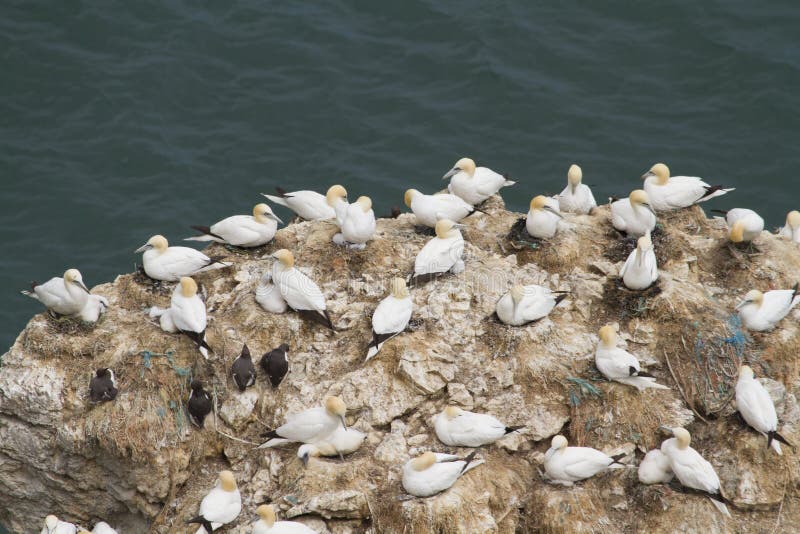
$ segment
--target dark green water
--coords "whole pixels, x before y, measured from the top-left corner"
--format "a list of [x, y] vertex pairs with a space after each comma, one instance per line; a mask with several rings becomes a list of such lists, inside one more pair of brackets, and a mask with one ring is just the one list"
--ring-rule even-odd
[[138, 258], [131, 252], [153, 234], [162, 233], [174, 242], [189, 234], [188, 224], [207, 224], [234, 213], [247, 213], [273, 185], [323, 190], [334, 181], [344, 183], [353, 195], [370, 194], [380, 215], [402, 201], [402, 191], [411, 186], [429, 192], [442, 187], [441, 175], [463, 154], [513, 177], [519, 184], [504, 195], [512, 208], [523, 210], [534, 193], [560, 191], [570, 162], [580, 163], [598, 198], [628, 194], [651, 163], [664, 160], [676, 174], [698, 175], [739, 189], [713, 206], [759, 209], [770, 227], [780, 225], [787, 210], [798, 207], [798, 142], [800, 138], [800, 6], [795, 2], [560, 2], [557, 7], [534, 7], [532, 2], [292, 2], [214, 2], [212, 8], [179, 1], [95, 2], [4, 1], [0, 9], [0, 223], [2, 290], [0, 345], [5, 348], [40, 305], [18, 294], [32, 278], [41, 281], [77, 266], [90, 286], [131, 270]]

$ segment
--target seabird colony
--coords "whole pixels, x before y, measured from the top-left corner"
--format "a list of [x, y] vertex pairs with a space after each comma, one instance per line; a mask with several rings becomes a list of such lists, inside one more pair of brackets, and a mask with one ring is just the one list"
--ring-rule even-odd
[[[372, 333], [365, 333], [366, 363], [408, 328], [414, 308], [411, 290], [435, 278], [464, 271], [462, 221], [481, 210], [481, 203], [516, 182], [467, 158], [460, 158], [443, 178], [450, 181], [446, 192], [425, 193], [408, 188], [403, 201], [415, 216], [420, 229], [434, 228], [434, 235], [419, 251], [407, 280], [392, 277], [372, 316]], [[657, 162], [642, 177], [645, 187], [631, 191], [626, 198], [610, 200], [611, 225], [623, 235], [638, 241], [619, 274], [622, 284], [632, 291], [645, 290], [658, 282], [658, 266], [651, 233], [656, 230], [657, 213], [685, 208], [728, 193], [734, 189], [709, 185], [698, 177], [671, 176], [668, 166]], [[156, 234], [135, 252], [143, 254], [143, 272], [156, 283], [176, 281], [169, 309], [151, 308], [148, 313], [167, 332], [187, 335], [206, 359], [214, 352], [205, 339], [208, 312], [193, 275], [233, 265], [222, 257], [211, 257], [195, 249], [170, 245], [165, 237]], [[262, 435], [268, 439], [259, 449], [298, 442], [297, 456], [306, 466], [312, 457], [350, 455], [364, 443], [367, 434], [346, 425], [346, 405], [340, 397], [328, 396], [321, 405], [288, 416], [285, 424]], [[371, 198], [362, 196], [350, 204], [345, 187], [333, 184], [324, 194], [305, 190], [289, 192], [277, 187], [275, 195], [263, 194], [270, 201], [291, 210], [300, 220], [333, 222], [339, 229], [332, 242], [351, 250], [364, 250], [377, 231]], [[685, 428], [662, 428], [672, 436], [646, 455], [638, 466], [638, 479], [645, 484], [667, 484], [676, 477], [682, 486], [706, 495], [722, 513], [729, 515], [719, 479], [712, 465], [690, 446], [691, 436]], [[264, 257], [275, 261], [256, 284], [255, 300], [266, 312], [280, 314], [292, 310], [336, 332], [323, 292], [313, 279], [296, 268], [293, 251], [284, 248]], [[569, 167], [566, 188], [556, 196], [534, 195], [524, 225], [530, 239], [557, 240], [562, 232], [571, 230], [564, 214], [591, 214], [597, 205], [590, 187], [582, 182], [583, 170], [576, 164]], [[104, 296], [92, 294], [79, 271], [73, 268], [41, 285], [35, 282], [23, 293], [41, 302], [57, 321], [65, 317], [96, 323], [110, 304]], [[429, 450], [402, 465], [402, 486], [409, 495], [423, 498], [445, 491], [483, 462], [476, 449], [464, 457]], [[632, 467], [623, 454], [611, 455], [589, 447], [570, 447], [565, 436], [557, 435], [544, 456], [544, 478], [556, 484], [570, 485], [610, 469]], [[450, 405], [434, 418], [431, 425], [443, 446], [485, 447], [523, 428], [507, 426], [490, 414], [472, 412]], [[192, 226], [199, 234], [186, 240], [218, 242], [232, 247], [253, 248], [271, 243], [281, 220], [266, 203], [255, 204], [250, 215], [234, 215], [209, 226]], [[773, 402], [748, 365], [741, 365], [735, 389], [736, 406], [746, 424], [766, 437], [767, 447], [782, 455], [781, 443], [794, 447], [781, 433]], [[617, 325], [600, 327], [595, 366], [606, 379], [644, 390], [669, 389], [643, 370], [636, 356], [619, 347]], [[496, 302], [495, 317], [508, 326], [523, 327], [548, 315], [569, 293], [531, 284], [515, 284]], [[774, 329], [800, 301], [797, 284], [792, 289], [750, 290], [735, 307], [744, 327], [755, 332]], [[242, 498], [233, 472], [225, 470], [199, 504], [198, 515], [186, 520], [208, 533], [237, 519], [242, 510]], [[731, 243], [752, 243], [764, 228], [764, 220], [752, 210], [739, 208], [722, 211]], [[300, 523], [277, 520], [273, 505], [260, 505], [255, 511], [252, 533], [314, 532]], [[214, 400], [199, 378], [192, 379], [186, 407], [192, 424], [202, 430]], [[120, 391], [113, 369], [101, 367], [90, 376], [88, 397], [92, 403], [113, 402]], [[276, 389], [289, 370], [289, 344], [282, 344], [264, 354], [258, 365]], [[257, 371], [245, 342], [230, 369], [232, 381], [240, 392], [255, 384]], [[790, 211], [778, 235], [800, 244], [800, 212]], [[50, 514], [44, 521], [43, 534], [72, 534], [79, 528]], [[103, 521], [92, 532], [117, 532]]]

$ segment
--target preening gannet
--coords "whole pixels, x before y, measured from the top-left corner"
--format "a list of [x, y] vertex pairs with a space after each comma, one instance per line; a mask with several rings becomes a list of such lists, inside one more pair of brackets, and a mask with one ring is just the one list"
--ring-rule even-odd
[[411, 209], [415, 216], [417, 223], [431, 228], [435, 227], [437, 220], [448, 219], [458, 223], [474, 211], [474, 207], [455, 194], [445, 193], [426, 195], [415, 189], [410, 189], [405, 192], [404, 199], [405, 204]]

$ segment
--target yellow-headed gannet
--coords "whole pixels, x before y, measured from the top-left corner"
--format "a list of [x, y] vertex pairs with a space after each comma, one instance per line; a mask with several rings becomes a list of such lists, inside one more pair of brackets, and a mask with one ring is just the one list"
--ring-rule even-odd
[[291, 441], [295, 442], [312, 443], [325, 440], [339, 425], [346, 428], [346, 406], [340, 397], [330, 396], [325, 399], [325, 405], [308, 409], [298, 414], [289, 417], [286, 423], [274, 430], [267, 432], [261, 436], [271, 438], [258, 448], [265, 448], [271, 447]]
[[774, 290], [763, 293], [757, 290], [752, 290], [747, 293], [742, 301], [737, 304], [736, 309], [744, 327], [754, 331], [770, 331], [800, 302], [800, 294], [799, 285], [795, 284], [792, 290]]
[[624, 285], [628, 288], [634, 290], [643, 290], [651, 286], [658, 278], [657, 260], [653, 248], [653, 244], [649, 232], [638, 239], [636, 248], [631, 252], [619, 274], [622, 279]]
[[143, 267], [147, 276], [155, 280], [168, 281], [178, 281], [181, 277], [190, 276], [203, 271], [231, 266], [229, 263], [220, 262], [221, 258], [211, 258], [199, 251], [188, 247], [174, 246], [170, 247], [165, 237], [157, 235], [150, 238], [145, 245], [137, 249], [135, 253], [143, 253]]
[[287, 207], [295, 213], [301, 218], [307, 220], [325, 220], [335, 218], [335, 213], [332, 207], [328, 205], [325, 195], [312, 191], [304, 190], [292, 192], [288, 192], [276, 186], [277, 195], [261, 194], [274, 203]]
[[782, 455], [780, 441], [792, 447], [794, 446], [778, 433], [778, 420], [776, 410], [773, 402], [767, 391], [759, 381], [754, 378], [753, 370], [748, 365], [742, 365], [739, 369], [739, 374], [735, 392], [736, 407], [746, 423], [754, 429], [767, 437], [767, 446], [773, 448], [777, 454]]
[[786, 219], [786, 224], [779, 230], [778, 234], [791, 240], [796, 243], [800, 243], [800, 211], [794, 210], [788, 213]]
[[68, 269], [64, 274], [63, 278], [55, 277], [43, 284], [32, 282], [30, 291], [24, 290], [22, 294], [38, 300], [52, 312], [58, 315], [70, 316], [80, 314], [87, 304], [90, 295], [89, 290], [84, 283], [80, 272], [76, 269]]
[[204, 235], [192, 237], [184, 239], [191, 241], [212, 241], [245, 248], [262, 246], [271, 241], [276, 233], [277, 224], [282, 222], [272, 211], [268, 205], [260, 203], [253, 208], [252, 215], [237, 215], [226, 218], [209, 227], [203, 226], [191, 226]]
[[537, 285], [514, 285], [511, 290], [500, 298], [496, 305], [496, 313], [499, 319], [505, 324], [515, 326], [521, 326], [540, 319], [548, 315], [558, 303], [567, 297], [567, 292], [554, 292], [547, 288]]
[[427, 497], [449, 489], [461, 476], [470, 470], [484, 463], [482, 459], [474, 460], [477, 450], [462, 459], [455, 455], [427, 452], [407, 462], [403, 467], [402, 484], [404, 488], [409, 494], [419, 497]]
[[725, 220], [728, 227], [730, 240], [735, 243], [747, 242], [751, 242], [758, 237], [764, 228], [764, 220], [755, 211], [744, 208], [735, 208], [727, 211], [717, 210], [712, 211], [725, 214]]
[[639, 361], [635, 356], [616, 346], [618, 337], [615, 327], [611, 325], [607, 325], [600, 328], [599, 333], [600, 340], [597, 346], [595, 354], [595, 363], [597, 368], [607, 379], [635, 387], [640, 391], [648, 388], [661, 389], [669, 389], [668, 387], [657, 383], [655, 377], [641, 370]]
[[90, 396], [90, 400], [95, 403], [114, 400], [118, 394], [118, 390], [114, 372], [109, 368], [101, 368], [96, 370], [90, 381], [89, 388]]
[[469, 158], [462, 158], [456, 162], [453, 168], [444, 175], [443, 179], [451, 179], [448, 188], [450, 193], [458, 196], [471, 205], [474, 206], [482, 202], [498, 192], [502, 188], [516, 184], [504, 176], [484, 167], [476, 167], [475, 162]]
[[723, 195], [735, 189], [733, 188], [726, 189], [719, 185], [711, 186], [698, 177], [676, 176], [671, 177], [669, 168], [664, 163], [656, 163], [651, 169], [642, 176], [644, 187], [650, 198], [650, 203], [656, 211], [665, 211], [683, 208]]
[[272, 281], [280, 291], [281, 295], [288, 305], [294, 310], [307, 315], [330, 329], [335, 330], [327, 310], [325, 298], [318, 285], [294, 266], [295, 261], [292, 252], [286, 249], [281, 249], [271, 255], [276, 259], [272, 267]]
[[241, 512], [242, 506], [241, 496], [233, 472], [225, 470], [220, 472], [217, 483], [203, 499], [200, 504], [199, 515], [191, 519], [187, 523], [196, 523], [201, 525], [196, 534], [206, 533], [210, 534], [216, 529], [235, 520]]
[[492, 415], [469, 412], [455, 406], [448, 406], [434, 418], [434, 426], [437, 436], [442, 443], [452, 446], [479, 447], [494, 442], [512, 432], [518, 430], [523, 427], [508, 427]]
[[625, 232], [628, 236], [637, 237], [643, 236], [648, 232], [652, 232], [656, 224], [656, 216], [649, 202], [648, 194], [642, 190], [635, 190], [630, 193], [628, 198], [615, 201], [611, 203], [611, 209], [612, 223], [615, 229], [621, 232]]
[[639, 481], [645, 484], [665, 484], [671, 481], [674, 477], [670, 464], [669, 459], [660, 449], [653, 449], [647, 453], [638, 468], [638, 475]]
[[426, 195], [415, 189], [410, 189], [405, 192], [404, 199], [405, 204], [411, 209], [415, 216], [418, 224], [433, 228], [438, 220], [448, 219], [458, 223], [474, 211], [473, 207], [457, 195], [445, 193]]
[[436, 236], [426, 243], [415, 259], [414, 273], [411, 278], [412, 285], [434, 278], [438, 275], [447, 272], [457, 274], [463, 271], [465, 267], [462, 258], [464, 243], [463, 237], [458, 228], [464, 227], [448, 219], [442, 219], [436, 223], [435, 228]]
[[372, 339], [369, 345], [366, 360], [375, 356], [380, 350], [385, 342], [403, 332], [407, 327], [413, 311], [413, 303], [405, 282], [402, 278], [393, 278], [390, 282], [390, 294], [379, 303], [372, 316]]
[[581, 214], [588, 214], [591, 210], [597, 206], [595, 199], [589, 187], [582, 183], [582, 170], [578, 165], [572, 164], [568, 171], [568, 183], [566, 187], [558, 196], [561, 211], [570, 213]]
[[550, 448], [545, 454], [544, 466], [546, 475], [551, 482], [568, 486], [572, 486], [574, 482], [589, 478], [608, 469], [622, 468], [627, 467], [619, 462], [625, 455], [621, 454], [614, 456], [609, 456], [595, 449], [587, 447], [568, 447], [568, 440], [562, 435], [557, 435], [552, 439]]
[[342, 186], [337, 184], [329, 188], [326, 194], [326, 201], [329, 207], [333, 208], [337, 225], [341, 228], [346, 216], [349, 205], [346, 189]]
[[341, 232], [333, 236], [334, 243], [356, 249], [363, 249], [368, 241], [373, 237], [376, 227], [376, 222], [374, 213], [372, 209], [372, 202], [370, 198], [365, 196], [361, 196], [354, 203], [347, 205], [342, 218], [340, 226]]
[[300, 458], [304, 465], [307, 465], [310, 457], [328, 456], [326, 457], [337, 456], [343, 459], [344, 455], [354, 452], [360, 448], [368, 435], [353, 428], [346, 428], [338, 426], [335, 431], [324, 439], [313, 443], [307, 443], [300, 446], [297, 453], [298, 458]]
[[290, 521], [276, 521], [276, 515], [272, 505], [260, 505], [255, 512], [259, 515], [259, 520], [253, 523], [251, 534], [317, 534], [317, 532], [301, 523]]
[[196, 282], [191, 277], [182, 277], [172, 293], [170, 309], [154, 311], [152, 308], [150, 312], [151, 317], [158, 316], [160, 311], [160, 322], [162, 329], [168, 332], [181, 332], [195, 342], [203, 357], [208, 358], [208, 351], [212, 350], [205, 340], [205, 332], [207, 324], [207, 316], [205, 304], [198, 294], [198, 288]]
[[530, 236], [540, 239], [548, 239], [554, 237], [559, 229], [562, 218], [558, 206], [558, 200], [540, 195], [533, 198], [530, 202], [530, 208], [526, 218], [526, 230]]

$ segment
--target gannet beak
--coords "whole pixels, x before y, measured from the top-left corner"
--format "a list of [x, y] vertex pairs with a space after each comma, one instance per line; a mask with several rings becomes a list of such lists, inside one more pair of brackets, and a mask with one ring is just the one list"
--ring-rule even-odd
[[278, 216], [273, 213], [266, 213], [265, 215], [269, 218], [270, 218], [276, 221], [281, 224], [285, 224]]
[[453, 228], [457, 228], [461, 229], [462, 228], [466, 228], [466, 225], [458, 223], [454, 223], [456, 224], [453, 224]]
[[301, 457], [301, 460], [305, 468], [306, 467], [307, 467], [309, 460], [309, 454], [307, 453]]
[[138, 248], [133, 252], [135, 253], [141, 253], [152, 248], [152, 245], [146, 243], [142, 246]]
[[89, 290], [83, 282], [78, 280], [75, 280], [74, 283], [84, 290], [87, 294], [91, 294]]
[[443, 177], [443, 179], [447, 179], [461, 171], [458, 167], [453, 167], [451, 170], [446, 173]]
[[563, 216], [558, 212], [551, 207], [549, 206], [544, 206], [544, 208], [543, 209], [550, 212], [558, 217], [563, 219]]
[[656, 175], [651, 171], [647, 171], [646, 173], [641, 176], [642, 181], [643, 180]]
[[742, 300], [742, 301], [738, 303], [735, 307], [735, 310], [739, 310], [744, 306], [749, 303], [751, 302], [747, 300]]
[[672, 429], [671, 428], [664, 425], [662, 425], [658, 427], [658, 431], [659, 430], [668, 434], [672, 435], [673, 433]]
[[643, 206], [647, 209], [655, 216], [656, 214], [652, 207], [649, 203], [642, 203], [642, 207]]
[[344, 430], [348, 430], [347, 429], [346, 421], [344, 416], [340, 416], [340, 419], [342, 423]]
[[570, 184], [571, 191], [573, 195], [577, 192], [576, 191], [577, 186], [573, 184]]

